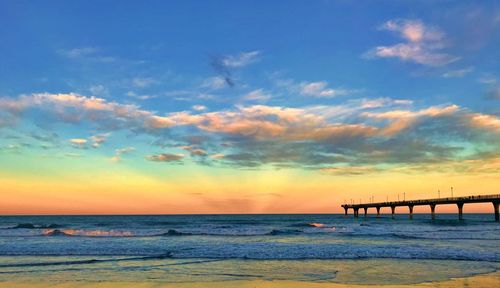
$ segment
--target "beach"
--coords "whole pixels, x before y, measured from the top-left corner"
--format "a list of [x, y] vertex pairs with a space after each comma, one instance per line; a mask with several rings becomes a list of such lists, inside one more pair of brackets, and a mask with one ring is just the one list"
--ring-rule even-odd
[[466, 220], [458, 222], [452, 214], [439, 215], [437, 220], [431, 221], [428, 214], [416, 214], [413, 220], [408, 220], [407, 215], [397, 215], [395, 221], [388, 215], [355, 219], [341, 215], [318, 214], [293, 215], [182, 215], [160, 216], [20, 216], [0, 217], [0, 287], [363, 287], [367, 286], [408, 287], [495, 287], [500, 283], [500, 256], [499, 252], [500, 228], [491, 218], [491, 214], [466, 214]]
[[[98, 288], [103, 287], [132, 287], [153, 288], [157, 287], [174, 288], [221, 287], [221, 288], [238, 287], [248, 288], [252, 287], [269, 288], [283, 287], [288, 288], [302, 287], [307, 288], [331, 288], [350, 287], [354, 288], [361, 287], [385, 287], [389, 288], [408, 287], [438, 287], [442, 288], [451, 287], [482, 287], [487, 288], [500, 286], [500, 272], [495, 272], [472, 276], [452, 278], [445, 280], [421, 281], [426, 279], [425, 275], [421, 280], [414, 280], [415, 283], [395, 284], [361, 284], [343, 283], [335, 281], [319, 281], [314, 282], [302, 281], [278, 280], [237, 280], [215, 281], [196, 281], [183, 279], [185, 282], [170, 283], [161, 280], [151, 281], [120, 281], [120, 278], [113, 281], [101, 281], [80, 279], [78, 282], [73, 279], [61, 279], [57, 281], [37, 278], [26, 278], [15, 281], [0, 282], [0, 287], [11, 287], [16, 288], [33, 287], [37, 288], [54, 287], [66, 288], [79, 287]], [[414, 271], [407, 271], [411, 274]], [[45, 275], [50, 277], [50, 274]]]

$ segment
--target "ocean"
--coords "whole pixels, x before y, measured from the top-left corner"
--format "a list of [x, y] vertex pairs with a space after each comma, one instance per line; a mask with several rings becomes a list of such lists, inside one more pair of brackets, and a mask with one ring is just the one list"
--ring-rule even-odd
[[395, 221], [388, 215], [354, 218], [350, 215], [302, 215], [172, 215], [148, 216], [0, 216], [0, 282], [32, 282], [42, 278], [54, 283], [103, 281], [184, 283], [257, 280], [268, 281], [282, 280], [317, 283], [366, 284], [373, 285], [394, 284], [409, 285], [496, 272], [500, 267], [500, 224], [494, 221], [492, 214], [465, 214], [465, 221], [457, 221], [457, 214], [438, 214], [436, 220], [425, 214], [415, 214], [413, 220], [409, 220], [407, 215], [396, 215]]

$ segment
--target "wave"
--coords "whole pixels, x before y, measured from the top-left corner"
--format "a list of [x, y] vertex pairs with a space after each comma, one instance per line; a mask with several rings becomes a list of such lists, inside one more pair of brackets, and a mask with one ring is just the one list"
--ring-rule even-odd
[[[500, 263], [500, 258], [496, 253], [475, 251], [470, 252], [451, 249], [430, 249], [412, 248], [405, 246], [382, 246], [366, 247], [362, 249], [358, 247], [329, 248], [323, 247], [309, 247], [305, 245], [299, 245], [285, 249], [268, 243], [263, 243], [262, 247], [227, 246], [227, 248], [219, 247], [212, 249], [205, 247], [180, 248], [172, 246], [164, 253], [159, 256], [157, 250], [139, 251], [123, 247], [123, 249], [101, 253], [87, 249], [78, 252], [56, 249], [44, 252], [38, 251], [15, 253], [1, 253], [2, 256], [53, 256], [128, 257], [115, 259], [95, 259], [53, 262], [18, 263], [0, 264], [0, 268], [11, 267], [87, 264], [106, 262], [154, 260], [159, 259], [183, 259], [195, 261], [220, 261], [237, 259], [244, 260], [336, 260], [383, 259], [443, 260], [468, 261]], [[181, 265], [186, 263], [173, 263], [169, 265]]]
[[168, 232], [152, 235], [150, 236], [188, 236], [193, 235], [192, 233], [180, 232], [176, 230], [172, 229], [171, 229], [167, 231]]
[[61, 230], [57, 229], [47, 229], [43, 231], [43, 236], [76, 236], [99, 237], [131, 237], [135, 235], [131, 232], [127, 231], [122, 231], [108, 230], [110, 231], [102, 230], [87, 230], [65, 229]]
[[296, 227], [313, 228], [323, 228], [334, 229], [337, 227], [334, 225], [329, 225], [321, 223], [313, 222], [311, 223], [298, 223], [289, 225], [288, 227]]
[[59, 228], [63, 227], [63, 225], [55, 224], [47, 224], [49, 225], [41, 224], [24, 223], [20, 223], [15, 226], [4, 228], [5, 229], [48, 229]]
[[69, 265], [82, 264], [92, 264], [106, 262], [130, 261], [143, 260], [158, 260], [172, 258], [172, 255], [169, 251], [168, 253], [160, 255], [149, 256], [135, 257], [122, 258], [108, 259], [91, 259], [85, 260], [65, 261], [43, 262], [22, 263], [4, 264], [0, 264], [0, 268], [24, 267], [47, 266]]
[[[392, 238], [407, 239], [452, 240], [458, 239], [471, 240], [500, 240], [498, 233], [475, 233], [476, 231], [471, 231], [463, 229], [430, 230], [408, 231], [391, 231], [392, 229], [374, 229], [370, 228], [364, 229], [361, 225], [354, 229], [342, 226], [335, 226], [331, 224], [315, 223], [298, 223], [282, 227], [278, 227], [243, 229], [231, 226], [221, 229], [221, 227], [211, 227], [172, 229], [136, 229], [122, 230], [89, 228], [91, 229], [70, 228], [64, 229], [44, 228], [42, 232], [27, 231], [30, 229], [35, 230], [44, 227], [56, 227], [60, 226], [56, 224], [44, 225], [29, 224], [19, 224], [8, 229], [20, 229], [16, 232], [2, 229], [0, 237], [25, 237], [48, 236], [70, 236], [93, 237], [160, 237], [193, 236], [234, 237], [256, 237], [273, 236], [331, 234], [335, 237], [347, 238], [351, 237], [358, 238]], [[496, 229], [487, 229], [486, 231], [494, 232], [499, 231]], [[472, 233], [462, 233], [464, 232], [474, 232]]]
[[226, 237], [248, 237], [271, 236], [277, 236], [305, 234], [321, 234], [334, 232], [338, 232], [334, 226], [327, 226], [312, 230], [290, 229], [277, 229], [258, 231], [246, 231], [231, 230], [231, 229], [224, 231], [212, 231], [208, 230], [204, 231], [181, 231], [174, 229], [170, 229], [165, 232], [141, 233], [119, 230], [95, 230], [73, 229], [44, 229], [42, 233], [37, 235], [2, 235], [5, 236], [13, 236], [11, 237], [23, 236], [27, 237], [32, 236], [63, 236], [98, 237], [163, 237], [186, 236], [203, 236]]

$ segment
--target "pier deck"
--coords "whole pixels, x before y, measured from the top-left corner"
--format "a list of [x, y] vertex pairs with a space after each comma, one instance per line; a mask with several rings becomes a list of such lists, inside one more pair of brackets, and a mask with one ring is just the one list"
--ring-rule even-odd
[[495, 216], [495, 221], [500, 221], [499, 213], [500, 193], [495, 195], [484, 195], [460, 197], [438, 198], [432, 199], [410, 200], [387, 202], [371, 203], [349, 204], [340, 205], [345, 209], [345, 215], [348, 215], [348, 210], [353, 208], [354, 217], [359, 217], [359, 209], [364, 209], [364, 214], [366, 218], [369, 207], [370, 208], [376, 208], [377, 213], [377, 217], [379, 217], [381, 208], [390, 206], [392, 214], [392, 218], [394, 218], [396, 207], [405, 206], [409, 207], [409, 216], [411, 220], [413, 217], [413, 207], [416, 206], [430, 205], [432, 218], [435, 219], [435, 209], [436, 205], [449, 204], [456, 204], [458, 208], [459, 219], [463, 220], [463, 205], [467, 203], [485, 203], [490, 202], [493, 204]]

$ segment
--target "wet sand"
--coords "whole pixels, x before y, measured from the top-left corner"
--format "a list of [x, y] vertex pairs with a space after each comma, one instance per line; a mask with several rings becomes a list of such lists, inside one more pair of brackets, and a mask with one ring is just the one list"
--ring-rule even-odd
[[260, 280], [242, 281], [205, 282], [187, 283], [180, 283], [142, 282], [97, 282], [99, 283], [65, 282], [55, 283], [48, 281], [27, 282], [23, 283], [13, 282], [0, 282], [0, 288], [46, 288], [50, 287], [63, 288], [228, 288], [232, 287], [251, 288], [340, 288], [383, 287], [390, 288], [417, 287], [456, 288], [454, 287], [487, 288], [500, 287], [500, 271], [497, 272], [469, 277], [449, 279], [449, 280], [407, 285], [362, 285], [334, 283], [316, 283], [296, 281], [264, 281]]

